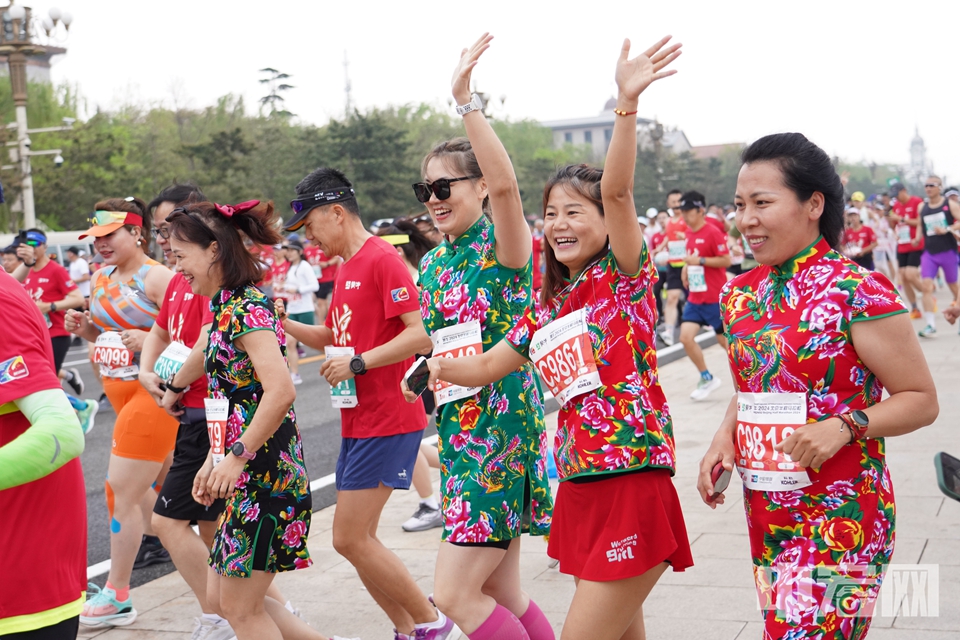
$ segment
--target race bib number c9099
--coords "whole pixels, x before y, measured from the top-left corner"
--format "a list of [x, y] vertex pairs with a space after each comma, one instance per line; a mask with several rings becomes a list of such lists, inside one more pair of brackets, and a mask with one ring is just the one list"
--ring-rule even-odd
[[135, 356], [134, 352], [126, 348], [122, 341], [120, 333], [115, 331], [107, 331], [100, 334], [95, 342], [93, 359], [100, 367], [102, 376], [112, 378], [134, 378], [138, 376], [139, 368], [135, 361]]

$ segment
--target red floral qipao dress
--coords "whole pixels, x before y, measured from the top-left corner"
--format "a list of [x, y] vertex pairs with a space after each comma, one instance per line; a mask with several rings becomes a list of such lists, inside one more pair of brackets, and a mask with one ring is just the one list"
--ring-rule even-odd
[[[818, 470], [807, 469], [812, 485], [792, 491], [743, 490], [756, 581], [765, 617], [764, 638], [864, 638], [869, 627], [871, 610], [879, 588], [883, 569], [893, 553], [895, 513], [893, 490], [884, 455], [884, 441], [880, 437], [845, 446]], [[728, 356], [739, 392], [807, 394], [807, 424], [874, 405], [881, 400], [883, 386], [859, 358], [850, 337], [852, 324], [906, 312], [892, 284], [881, 274], [864, 269], [832, 250], [822, 238], [779, 267], [760, 266], [727, 282], [721, 294], [721, 311], [729, 341]]]

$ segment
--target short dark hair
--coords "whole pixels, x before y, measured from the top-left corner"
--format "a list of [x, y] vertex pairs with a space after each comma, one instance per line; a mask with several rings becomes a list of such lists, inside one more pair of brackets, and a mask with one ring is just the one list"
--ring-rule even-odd
[[65, 252], [70, 253], [74, 253], [75, 255], [79, 255], [80, 251], [79, 247], [75, 246], [71, 246], [65, 250]]
[[234, 289], [261, 281], [263, 274], [263, 268], [258, 257], [250, 253], [244, 245], [241, 232], [259, 245], [274, 245], [282, 242], [282, 237], [276, 229], [279, 218], [274, 210], [272, 202], [260, 203], [250, 210], [234, 212], [229, 218], [218, 212], [215, 204], [208, 202], [188, 204], [173, 211], [166, 219], [170, 226], [170, 235], [179, 241], [199, 245], [206, 250], [215, 240], [219, 246], [215, 261], [220, 264], [222, 272], [221, 288]]
[[824, 209], [819, 221], [819, 231], [833, 249], [839, 246], [844, 230], [844, 213], [845, 201], [843, 185], [828, 154], [800, 133], [780, 133], [762, 137], [743, 150], [741, 160], [744, 165], [760, 162], [774, 162], [780, 168], [785, 186], [795, 193], [800, 202], [807, 202], [816, 191], [824, 196]]
[[5, 247], [0, 251], [0, 253], [5, 254], [17, 254], [16, 244], [12, 244]]
[[164, 188], [147, 206], [148, 211], [154, 211], [156, 207], [165, 202], [169, 202], [177, 206], [190, 203], [206, 202], [207, 198], [196, 184], [192, 182], [179, 183], [180, 182], [176, 182]]
[[[352, 183], [348, 180], [344, 173], [336, 169], [328, 167], [320, 167], [309, 174], [298, 183], [295, 189], [298, 197], [319, 192], [353, 187]], [[348, 212], [358, 217], [360, 216], [360, 212], [356, 197], [353, 196], [331, 204], [340, 204]]]
[[668, 199], [671, 195], [681, 195], [683, 194], [682, 190], [675, 188], [668, 192], [667, 195]]

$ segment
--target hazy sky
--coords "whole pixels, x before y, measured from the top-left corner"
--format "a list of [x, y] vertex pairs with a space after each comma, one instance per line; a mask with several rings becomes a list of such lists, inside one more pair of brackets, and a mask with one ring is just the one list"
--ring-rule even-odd
[[243, 94], [252, 110], [265, 91], [258, 81], [258, 69], [269, 66], [293, 75], [287, 107], [303, 121], [321, 124], [344, 113], [344, 52], [349, 58], [353, 100], [359, 108], [426, 101], [446, 108], [451, 74], [461, 50], [488, 29], [496, 38], [474, 73], [479, 89], [497, 97], [497, 111], [514, 119], [552, 120], [595, 115], [615, 92], [613, 69], [622, 37], [630, 37], [638, 51], [668, 32], [685, 45], [674, 76], [651, 87], [641, 98], [640, 114], [683, 129], [693, 145], [750, 141], [771, 132], [800, 131], [831, 153], [847, 159], [907, 164], [915, 125], [920, 131], [936, 169], [951, 182], [960, 182], [957, 70], [960, 2], [949, 0], [922, 3], [808, 0], [803, 2], [674, 1], [657, 3], [623, 0], [613, 3], [520, 0], [387, 2], [383, 0], [342, 0], [336, 3], [300, 0], [249, 1], [197, 0], [46, 0], [31, 4], [38, 14], [55, 4], [74, 15], [66, 55], [54, 67], [54, 80], [75, 82], [91, 107], [114, 108], [129, 101], [206, 106], [225, 93]]

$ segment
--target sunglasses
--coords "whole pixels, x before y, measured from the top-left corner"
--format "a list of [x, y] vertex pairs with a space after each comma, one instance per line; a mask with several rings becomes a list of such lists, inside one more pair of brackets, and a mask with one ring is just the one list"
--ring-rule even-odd
[[480, 176], [469, 176], [452, 179], [442, 178], [432, 183], [423, 182], [412, 184], [415, 195], [420, 203], [427, 203], [431, 199], [431, 194], [436, 196], [438, 200], [445, 200], [449, 198], [451, 194], [450, 185], [455, 182], [475, 179]]
[[924, 185], [926, 189], [927, 188], [938, 188], [942, 186], [940, 184], [928, 183]]

